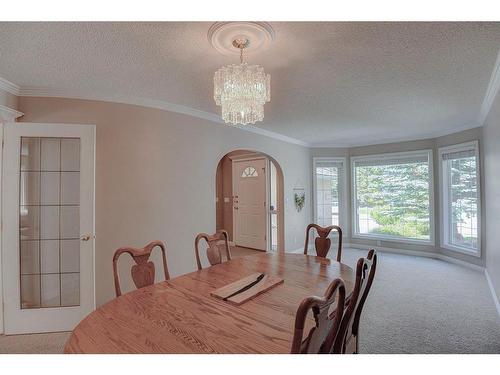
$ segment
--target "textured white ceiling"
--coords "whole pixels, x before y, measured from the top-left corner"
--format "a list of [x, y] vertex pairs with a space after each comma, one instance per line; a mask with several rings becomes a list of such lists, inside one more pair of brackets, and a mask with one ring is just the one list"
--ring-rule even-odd
[[[357, 145], [420, 138], [447, 133], [475, 126], [500, 46], [500, 23], [348, 23], [326, 22], [312, 23], [272, 22], [277, 37], [271, 49], [248, 57], [249, 62], [263, 65], [271, 75], [272, 99], [265, 107], [265, 120], [257, 127], [315, 144]], [[78, 91], [87, 95], [136, 97], [164, 101], [212, 113], [220, 113], [213, 100], [213, 72], [221, 66], [238, 60], [218, 53], [207, 41], [207, 31], [211, 23], [183, 22], [162, 23], [0, 23], [0, 76], [22, 87], [35, 87], [66, 91]]]

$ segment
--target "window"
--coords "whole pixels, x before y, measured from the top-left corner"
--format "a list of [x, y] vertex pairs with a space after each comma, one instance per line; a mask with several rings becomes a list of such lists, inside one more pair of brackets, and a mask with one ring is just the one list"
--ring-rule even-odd
[[439, 150], [442, 210], [441, 237], [443, 247], [480, 256], [480, 246], [479, 219], [480, 215], [479, 172], [478, 141], [438, 149]]
[[241, 176], [242, 178], [253, 177], [258, 177], [258, 174], [255, 168], [253, 167], [246, 167], [243, 171]]
[[351, 158], [352, 167], [353, 221], [353, 237], [375, 238], [403, 242], [433, 243], [433, 216], [432, 150], [368, 156], [356, 157]]
[[342, 202], [342, 192], [344, 158], [314, 158], [314, 185], [315, 195], [314, 222], [323, 227], [334, 225], [341, 225], [340, 215]]

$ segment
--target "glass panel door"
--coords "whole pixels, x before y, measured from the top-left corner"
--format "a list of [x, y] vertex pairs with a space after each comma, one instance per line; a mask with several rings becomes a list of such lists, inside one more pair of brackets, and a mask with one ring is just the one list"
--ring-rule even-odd
[[20, 276], [21, 309], [50, 307], [75, 306], [80, 305], [80, 268], [79, 264], [80, 252], [80, 217], [79, 213], [80, 203], [80, 139], [60, 138], [21, 137], [20, 157], [19, 222], [20, 260], [21, 271]]
[[3, 230], [2, 264], [4, 293], [4, 332], [10, 334], [65, 331], [73, 329], [95, 306], [94, 283], [94, 169], [95, 165], [94, 142], [94, 125], [14, 123], [4, 125], [3, 177], [2, 182], [3, 204], [2, 208]]

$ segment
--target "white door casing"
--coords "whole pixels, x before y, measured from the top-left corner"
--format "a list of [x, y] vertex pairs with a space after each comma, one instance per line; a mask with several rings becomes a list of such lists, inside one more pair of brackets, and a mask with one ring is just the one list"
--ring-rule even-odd
[[[3, 140], [3, 129], [5, 123], [14, 122], [16, 121], [16, 119], [24, 115], [22, 112], [13, 109], [2, 105], [0, 105], [0, 143], [2, 146], [0, 152], [0, 216], [1, 214], [1, 198], [2, 172]], [[3, 294], [2, 273], [1, 250], [1, 244], [2, 238], [1, 227], [0, 229], [0, 334], [4, 334], [3, 309]]]
[[249, 160], [237, 160], [233, 161], [233, 214], [234, 240], [236, 245], [239, 246], [262, 250], [266, 250], [267, 216], [266, 188], [267, 182], [267, 175], [266, 170], [267, 162], [266, 158], [260, 158]]
[[[9, 123], [4, 128], [3, 172], [2, 185], [2, 210], [3, 230], [2, 243], [4, 306], [4, 329], [6, 334], [49, 332], [72, 330], [80, 320], [95, 308], [94, 261], [94, 211], [95, 125], [16, 123]], [[46, 170], [39, 166], [39, 172], [26, 169], [21, 172], [21, 139], [30, 140], [40, 145], [40, 160], [42, 160], [42, 145], [50, 143], [59, 147], [59, 171]], [[24, 271], [21, 277], [21, 241], [25, 252], [33, 246], [38, 252], [39, 265], [35, 271]], [[27, 182], [29, 178], [38, 179], [34, 185], [41, 191], [38, 197], [51, 197], [59, 201], [45, 205], [42, 198], [36, 204], [30, 205], [25, 195]], [[20, 228], [21, 217], [28, 211], [39, 212], [38, 227], [33, 233], [37, 232], [38, 237], [25, 237], [26, 224]], [[63, 299], [64, 291], [70, 283], [77, 284], [73, 289], [79, 291], [68, 298], [73, 302], [43, 305], [42, 296], [44, 285], [47, 286], [47, 294], [54, 301], [54, 294], [59, 293], [59, 302]], [[37, 304], [26, 304], [25, 299], [21, 300], [21, 283], [26, 291], [26, 285], [36, 285], [41, 293]], [[71, 152], [79, 154], [78, 171], [63, 168], [63, 151], [69, 147], [73, 147]], [[74, 235], [67, 237], [63, 234], [69, 224], [65, 219], [70, 214], [79, 221], [78, 227], [71, 229]], [[43, 237], [44, 230], [50, 226], [44, 223], [42, 217], [46, 217], [58, 234], [55, 239]], [[59, 178], [58, 199], [54, 189], [43, 188], [55, 185], [41, 183], [46, 178], [58, 177]], [[70, 248], [76, 260], [70, 266], [62, 258], [69, 256], [63, 252]], [[53, 252], [49, 247], [57, 243], [59, 254]], [[52, 263], [44, 264], [44, 259], [58, 259]], [[77, 267], [77, 270], [65, 271], [65, 267]], [[71, 199], [77, 200], [76, 204], [64, 203]], [[44, 267], [47, 269], [56, 267], [56, 271], [43, 271]], [[54, 292], [57, 286], [54, 280], [59, 280], [59, 290]], [[20, 192], [21, 184], [24, 185], [22, 199]], [[59, 220], [59, 226], [56, 225], [56, 215]], [[21, 200], [24, 204], [21, 210]], [[29, 291], [35, 297], [35, 292]]]

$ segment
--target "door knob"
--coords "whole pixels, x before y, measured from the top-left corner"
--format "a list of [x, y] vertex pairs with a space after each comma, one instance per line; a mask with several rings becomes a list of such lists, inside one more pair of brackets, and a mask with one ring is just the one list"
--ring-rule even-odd
[[88, 234], [87, 235], [83, 235], [79, 238], [83, 241], [88, 241], [90, 240], [92, 236]]
[[238, 210], [238, 207], [234, 207], [235, 210]]

